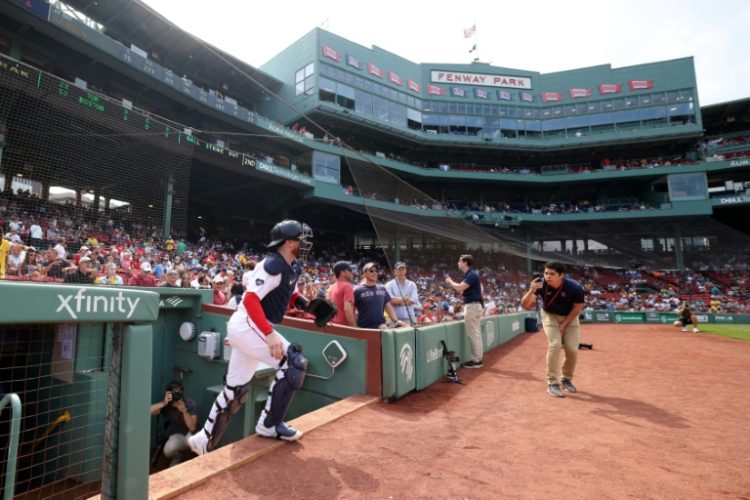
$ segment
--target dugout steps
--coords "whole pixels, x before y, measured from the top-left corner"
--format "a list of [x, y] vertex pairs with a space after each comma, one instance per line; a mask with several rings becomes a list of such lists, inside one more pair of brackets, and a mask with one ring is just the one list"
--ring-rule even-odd
[[[222, 447], [215, 451], [149, 476], [148, 499], [163, 499], [172, 498], [201, 484], [216, 475], [253, 461], [282, 446], [294, 446], [294, 443], [268, 439], [253, 435]], [[292, 420], [290, 424], [306, 433], [330, 423], [381, 399], [377, 397], [365, 395], [354, 395]]]

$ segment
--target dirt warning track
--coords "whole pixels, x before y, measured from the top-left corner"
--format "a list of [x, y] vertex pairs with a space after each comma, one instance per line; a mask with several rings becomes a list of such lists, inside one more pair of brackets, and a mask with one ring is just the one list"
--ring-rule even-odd
[[[449, 498], [573, 499], [588, 498], [750, 498], [750, 434], [746, 429], [749, 416], [746, 378], [750, 360], [750, 343], [702, 334], [685, 333], [666, 325], [612, 325], [583, 325], [582, 341], [594, 343], [594, 351], [581, 351], [575, 380], [580, 392], [561, 399], [548, 396], [544, 376], [546, 341], [543, 333], [521, 335], [485, 356], [485, 369], [459, 371], [466, 385], [439, 383], [394, 402], [376, 402], [309, 432], [298, 443], [285, 443], [256, 460], [218, 474], [176, 497], [181, 499], [232, 498], [378, 499]], [[177, 468], [199, 474], [201, 457]]]

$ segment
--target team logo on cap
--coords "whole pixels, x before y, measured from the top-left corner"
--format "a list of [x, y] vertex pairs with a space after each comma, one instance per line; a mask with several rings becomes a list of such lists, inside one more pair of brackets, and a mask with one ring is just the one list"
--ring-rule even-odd
[[264, 280], [262, 279], [256, 279], [255, 284], [256, 282], [256, 286], [260, 286], [264, 284]]

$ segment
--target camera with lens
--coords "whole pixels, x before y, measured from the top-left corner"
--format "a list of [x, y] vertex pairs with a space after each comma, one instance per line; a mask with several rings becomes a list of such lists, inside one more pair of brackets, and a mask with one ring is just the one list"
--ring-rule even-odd
[[172, 396], [172, 402], [176, 402], [182, 400], [183, 398], [183, 393], [180, 389], [174, 389], [170, 391]]

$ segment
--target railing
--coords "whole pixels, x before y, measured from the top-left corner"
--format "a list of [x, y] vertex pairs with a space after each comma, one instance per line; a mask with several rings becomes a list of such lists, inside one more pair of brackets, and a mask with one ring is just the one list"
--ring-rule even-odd
[[0, 402], [0, 414], [6, 406], [10, 405], [12, 409], [11, 421], [10, 438], [6, 471], [3, 500], [11, 500], [14, 495], [15, 477], [18, 452], [18, 448], [22, 411], [21, 400], [17, 394], [12, 393], [4, 396]]

